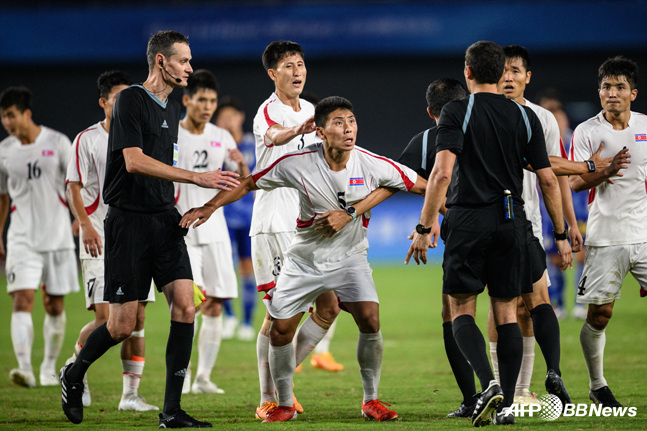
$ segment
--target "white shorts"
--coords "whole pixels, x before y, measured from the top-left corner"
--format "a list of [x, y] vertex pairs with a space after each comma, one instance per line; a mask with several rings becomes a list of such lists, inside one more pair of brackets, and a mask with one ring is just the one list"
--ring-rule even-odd
[[620, 298], [620, 292], [624, 278], [629, 271], [642, 287], [647, 287], [647, 243], [599, 247], [587, 246], [582, 277], [577, 287], [576, 301], [579, 303], [603, 305]]
[[[107, 303], [109, 302], [104, 300], [104, 289], [105, 285], [104, 270], [104, 259], [82, 259], [81, 261], [82, 275], [85, 293], [86, 307], [89, 310], [93, 310], [95, 304], [100, 304]], [[151, 281], [151, 287], [147, 300], [139, 302], [155, 302], [155, 290], [154, 283]]]
[[225, 299], [238, 297], [238, 286], [233, 262], [231, 245], [230, 242], [216, 242], [204, 245], [194, 245], [186, 244], [195, 283], [205, 291], [206, 296]]
[[271, 289], [275, 286], [283, 265], [285, 264], [285, 254], [294, 236], [294, 232], [282, 232], [270, 234], [259, 234], [251, 237], [251, 252], [255, 277], [258, 291], [267, 291]]
[[344, 266], [337, 269], [320, 271], [293, 259], [288, 258], [277, 282], [276, 288], [263, 299], [272, 318], [281, 319], [288, 319], [302, 312], [307, 312], [318, 296], [333, 289], [340, 302], [372, 302], [379, 303], [377, 292], [372, 276], [372, 271], [365, 255], [354, 255], [344, 260]]
[[14, 246], [10, 248], [7, 254], [6, 265], [7, 289], [8, 293], [26, 289], [37, 290], [40, 286], [44, 287], [45, 292], [50, 295], [59, 296], [79, 291], [78, 278], [78, 272], [76, 254], [74, 249], [45, 252], [37, 252], [26, 248]]

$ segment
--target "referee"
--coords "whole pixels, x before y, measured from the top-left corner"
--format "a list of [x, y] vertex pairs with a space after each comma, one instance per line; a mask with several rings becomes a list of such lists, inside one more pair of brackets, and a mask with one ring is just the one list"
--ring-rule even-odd
[[[502, 408], [511, 406], [522, 355], [522, 337], [516, 318], [516, 305], [522, 289], [529, 289], [531, 283], [529, 255], [525, 238], [526, 219], [521, 198], [523, 169], [528, 164], [533, 166], [558, 238], [557, 245], [565, 265], [570, 265], [572, 257], [565, 230], [558, 184], [550, 166], [540, 122], [532, 111], [497, 93], [497, 84], [504, 70], [505, 54], [500, 46], [492, 42], [480, 41], [469, 47], [466, 52], [464, 75], [471, 94], [468, 98], [448, 103], [442, 110], [436, 141], [436, 157], [417, 231], [407, 257], [426, 263], [426, 251], [429, 243], [428, 232], [446, 196], [447, 211], [440, 234], [446, 243], [443, 262], [443, 293], [448, 294], [456, 343], [476, 373], [483, 389], [472, 417], [474, 426], [487, 425], [494, 414], [494, 423], [514, 423], [514, 417]], [[474, 320], [477, 295], [484, 290], [487, 284], [499, 340], [498, 349], [501, 383], [495, 381], [486, 353], [484, 339]]]

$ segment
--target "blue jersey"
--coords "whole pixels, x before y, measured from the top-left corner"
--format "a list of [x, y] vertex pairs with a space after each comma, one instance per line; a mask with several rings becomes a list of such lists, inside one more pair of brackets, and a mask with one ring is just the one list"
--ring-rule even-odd
[[[249, 193], [241, 199], [224, 207], [224, 212], [228, 227], [231, 229], [241, 229], [246, 228], [248, 231], [251, 224], [252, 213], [254, 202], [254, 193]], [[256, 163], [255, 154], [255, 139], [253, 133], [245, 133], [243, 137], [242, 142], [238, 144], [238, 148], [241, 152], [251, 172], [253, 171]]]

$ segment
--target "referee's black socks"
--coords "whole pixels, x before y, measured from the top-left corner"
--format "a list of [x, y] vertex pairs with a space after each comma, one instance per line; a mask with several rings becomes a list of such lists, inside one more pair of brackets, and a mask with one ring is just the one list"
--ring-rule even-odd
[[112, 338], [107, 328], [107, 322], [95, 329], [88, 337], [85, 343], [81, 349], [75, 362], [68, 370], [66, 374], [66, 378], [69, 382], [74, 383], [81, 382], [86, 372], [90, 365], [104, 354], [108, 350], [115, 345], [119, 343]]
[[166, 353], [166, 382], [163, 412], [168, 415], [174, 415], [180, 408], [180, 402], [182, 389], [191, 354], [194, 331], [194, 323], [184, 323], [175, 321], [171, 321], [171, 326], [168, 339]]
[[468, 315], [461, 315], [454, 319], [452, 326], [455, 341], [464, 357], [469, 363], [479, 379], [481, 386], [483, 390], [487, 388], [490, 382], [494, 378], [486, 352], [485, 345], [485, 341], [481, 332], [477, 326], [472, 316]]
[[460, 390], [463, 396], [463, 404], [469, 406], [474, 404], [477, 400], [472, 396], [476, 393], [474, 377], [474, 371], [463, 355], [455, 341], [452, 326], [452, 322], [443, 322], [443, 335], [445, 350], [452, 370]]
[[508, 407], [512, 405], [514, 398], [514, 393], [517, 380], [521, 366], [523, 351], [523, 336], [518, 325], [515, 321], [514, 323], [504, 324], [496, 327], [498, 335], [497, 350], [499, 369], [500, 384], [504, 394], [504, 399], [499, 410], [503, 407]]
[[559, 367], [560, 363], [560, 332], [558, 320], [552, 307], [550, 304], [541, 304], [530, 311], [536, 341], [540, 347], [546, 362], [547, 370], [553, 370], [561, 377], [561, 372]]

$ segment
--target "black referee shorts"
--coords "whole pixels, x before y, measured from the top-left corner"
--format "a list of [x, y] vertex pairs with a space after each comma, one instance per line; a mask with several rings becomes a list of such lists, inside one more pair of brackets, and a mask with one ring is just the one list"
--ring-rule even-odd
[[184, 240], [187, 230], [179, 227], [181, 216], [175, 208], [161, 213], [138, 213], [110, 207], [104, 221], [105, 235], [105, 283], [104, 300], [113, 303], [122, 303], [139, 300], [146, 300], [152, 279], [160, 292], [163, 286], [175, 280], [193, 278], [186, 246]]
[[[546, 260], [546, 253], [539, 239], [534, 235], [533, 231], [532, 222], [528, 220], [527, 223], [527, 231], [528, 247], [530, 255], [531, 269], [531, 273], [533, 284], [539, 281], [542, 277], [547, 267]], [[522, 288], [522, 293], [529, 293], [533, 291], [532, 286], [529, 291], [524, 291]]]
[[514, 221], [504, 221], [504, 210], [502, 204], [485, 208], [449, 208], [445, 217], [441, 231], [445, 246], [443, 262], [443, 294], [456, 294], [481, 293], [487, 284], [490, 297], [511, 298], [520, 296], [521, 292], [532, 288], [530, 255], [528, 249], [527, 227], [525, 214], [522, 206], [514, 205]]

